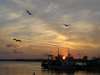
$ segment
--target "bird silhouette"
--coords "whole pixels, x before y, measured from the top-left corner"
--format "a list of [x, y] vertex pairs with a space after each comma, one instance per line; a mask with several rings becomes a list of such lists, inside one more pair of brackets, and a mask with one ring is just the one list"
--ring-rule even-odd
[[17, 39], [12, 39], [15, 40]]
[[63, 24], [64, 25], [67, 27], [68, 26], [69, 26], [71, 25]]
[[15, 42], [21, 42], [21, 40], [14, 39], [12, 39], [17, 41]]
[[30, 13], [27, 9], [26, 12], [30, 15], [32, 15], [32, 13]]
[[16, 40], [17, 43], [18, 41], [21, 42], [21, 40]]

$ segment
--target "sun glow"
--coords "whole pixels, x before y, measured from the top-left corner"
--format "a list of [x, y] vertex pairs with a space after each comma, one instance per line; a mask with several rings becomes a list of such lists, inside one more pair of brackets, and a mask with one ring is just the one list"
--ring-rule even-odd
[[63, 60], [65, 60], [65, 57], [63, 55]]

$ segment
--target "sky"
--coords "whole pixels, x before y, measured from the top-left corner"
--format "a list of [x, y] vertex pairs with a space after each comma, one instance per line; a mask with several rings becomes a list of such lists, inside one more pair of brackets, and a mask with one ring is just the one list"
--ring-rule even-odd
[[[86, 54], [88, 57], [88, 59], [92, 59], [93, 56], [98, 56], [100, 52], [100, 0], [0, 0], [0, 59], [38, 59], [47, 58], [47, 55], [50, 54], [57, 56], [58, 49], [60, 53], [61, 54], [65, 56], [66, 56], [68, 52], [68, 48], [73, 57], [77, 59], [79, 58], [83, 58]], [[17, 39], [23, 41], [21, 42], [17, 42], [14, 40], [12, 39]], [[31, 15], [30, 15], [25, 11], [27, 10], [33, 14]], [[66, 24], [71, 25], [67, 27], [62, 24]]]

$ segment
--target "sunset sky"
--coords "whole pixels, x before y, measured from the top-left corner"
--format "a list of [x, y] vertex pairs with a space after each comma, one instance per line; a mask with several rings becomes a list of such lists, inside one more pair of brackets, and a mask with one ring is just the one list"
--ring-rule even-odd
[[[36, 58], [38, 59], [43, 58], [47, 58], [47, 56], [45, 55], [51, 54], [55, 56], [57, 55], [58, 48], [60, 52], [60, 53], [66, 56], [68, 52], [68, 47], [71, 54], [74, 58], [83, 58], [83, 56], [87, 55], [90, 60], [93, 56], [98, 56], [98, 52], [100, 55], [100, 0], [0, 0], [0, 59], [23, 59]], [[23, 42], [17, 42], [14, 40], [13, 39], [19, 39]], [[26, 11], [26, 10], [30, 11], [32, 14], [33, 15], [29, 15]], [[67, 27], [62, 24], [68, 24], [71, 25]]]

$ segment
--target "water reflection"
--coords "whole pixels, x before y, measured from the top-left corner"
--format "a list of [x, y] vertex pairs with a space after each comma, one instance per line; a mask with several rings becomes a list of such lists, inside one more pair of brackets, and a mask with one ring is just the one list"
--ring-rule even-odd
[[100, 72], [98, 71], [89, 71], [83, 70], [85, 71], [79, 70], [59, 70], [47, 69], [43, 68], [41, 69], [44, 75], [100, 75]]
[[41, 67], [41, 62], [0, 62], [0, 75], [33, 75], [34, 71], [35, 73], [35, 75], [100, 75], [100, 72], [98, 71], [84, 71], [70, 70], [58, 70], [60, 71], [49, 69], [45, 69]]
[[74, 75], [75, 71], [76, 70], [58, 70], [48, 69], [42, 68], [42, 70], [41, 68], [42, 72], [49, 75], [51, 72], [51, 75], [55, 75], [53, 74], [60, 75]]

